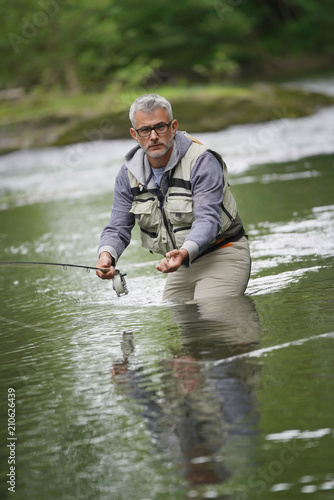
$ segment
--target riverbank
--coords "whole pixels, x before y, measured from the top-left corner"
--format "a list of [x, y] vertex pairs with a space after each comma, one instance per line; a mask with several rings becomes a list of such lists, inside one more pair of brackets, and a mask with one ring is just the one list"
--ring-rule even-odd
[[157, 92], [169, 99], [173, 105], [174, 115], [179, 120], [179, 128], [194, 133], [219, 131], [231, 125], [269, 121], [284, 118], [295, 118], [310, 115], [320, 108], [334, 104], [334, 97], [299, 89], [288, 88], [282, 85], [258, 82], [247, 85], [227, 86], [162, 87], [151, 89], [138, 88], [131, 91], [123, 91], [112, 87], [100, 94], [84, 94], [72, 96], [54, 92], [50, 93], [35, 91], [15, 99], [2, 100], [0, 118], [0, 154], [5, 154], [16, 150], [59, 146], [88, 141], [117, 139], [129, 137], [129, 128], [128, 111], [130, 105], [138, 95], [148, 92]]

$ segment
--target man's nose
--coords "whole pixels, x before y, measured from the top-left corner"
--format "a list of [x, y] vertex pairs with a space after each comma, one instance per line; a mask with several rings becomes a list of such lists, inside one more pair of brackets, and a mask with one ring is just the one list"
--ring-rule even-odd
[[153, 128], [151, 131], [150, 137], [151, 139], [155, 139], [159, 137], [157, 133]]

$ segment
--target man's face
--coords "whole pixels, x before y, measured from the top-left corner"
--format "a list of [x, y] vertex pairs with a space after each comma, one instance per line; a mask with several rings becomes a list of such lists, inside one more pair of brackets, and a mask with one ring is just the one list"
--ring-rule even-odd
[[177, 121], [173, 120], [167, 132], [160, 135], [153, 129], [148, 137], [140, 137], [136, 130], [146, 127], [152, 127], [163, 124], [169, 124], [169, 119], [166, 110], [162, 108], [157, 108], [153, 112], [149, 113], [141, 111], [137, 111], [135, 115], [136, 129], [132, 128], [130, 130], [132, 137], [136, 140], [147, 155], [153, 158], [158, 158], [163, 156], [169, 151], [173, 144], [173, 140], [177, 129]]

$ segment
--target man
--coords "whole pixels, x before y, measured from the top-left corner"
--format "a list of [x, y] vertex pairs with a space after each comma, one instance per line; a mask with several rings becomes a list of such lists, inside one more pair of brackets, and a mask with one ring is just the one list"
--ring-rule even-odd
[[165, 256], [157, 267], [158, 271], [168, 274], [162, 299], [195, 299], [243, 295], [250, 276], [250, 257], [248, 241], [233, 197], [229, 189], [226, 166], [219, 154], [208, 149], [187, 134], [177, 131], [178, 123], [173, 117], [171, 105], [165, 98], [155, 94], [146, 94], [139, 97], [131, 106], [129, 115], [132, 125], [130, 132], [137, 144], [125, 157], [125, 161], [116, 178], [113, 206], [109, 223], [102, 233], [99, 248], [99, 259], [95, 267], [110, 268], [96, 273], [101, 279], [110, 279], [114, 276], [117, 260], [130, 242], [131, 232], [136, 219], [140, 227], [142, 247]]

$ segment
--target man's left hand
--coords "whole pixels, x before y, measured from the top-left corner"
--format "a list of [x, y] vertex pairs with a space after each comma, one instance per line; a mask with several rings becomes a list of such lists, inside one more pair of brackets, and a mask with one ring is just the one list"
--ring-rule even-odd
[[183, 263], [187, 261], [189, 257], [188, 251], [185, 249], [176, 250], [176, 249], [167, 253], [165, 258], [161, 261], [160, 265], [156, 265], [156, 269], [163, 273], [168, 273], [175, 272], [181, 265]]

